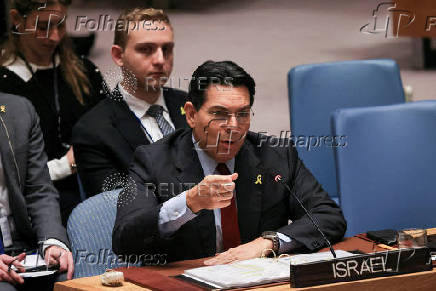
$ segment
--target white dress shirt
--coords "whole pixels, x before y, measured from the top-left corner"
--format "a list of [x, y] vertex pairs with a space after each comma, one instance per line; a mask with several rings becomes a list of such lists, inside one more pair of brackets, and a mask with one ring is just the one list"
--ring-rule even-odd
[[163, 137], [162, 133], [155, 118], [150, 116], [146, 114], [151, 105], [155, 105], [159, 105], [163, 107], [163, 117], [174, 129], [175, 127], [170, 118], [169, 112], [165, 103], [163, 95], [162, 90], [157, 100], [154, 104], [151, 104], [141, 99], [137, 98], [129, 93], [119, 83], [119, 90], [122, 95], [124, 100], [127, 104], [129, 108], [141, 122], [142, 128], [150, 142], [155, 142]]

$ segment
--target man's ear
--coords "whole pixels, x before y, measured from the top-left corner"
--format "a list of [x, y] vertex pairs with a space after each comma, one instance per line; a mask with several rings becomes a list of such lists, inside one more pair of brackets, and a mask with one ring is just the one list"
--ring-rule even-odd
[[124, 49], [117, 45], [112, 45], [111, 50], [111, 55], [113, 60], [117, 66], [121, 67], [125, 64], [123, 64], [123, 59]]
[[192, 128], [196, 127], [195, 126], [195, 119], [197, 112], [197, 111], [192, 103], [193, 102], [187, 101], [184, 106], [185, 114], [188, 125]]
[[22, 25], [24, 29], [24, 20], [20, 13], [19, 13], [17, 9], [11, 9], [9, 15], [10, 13], [11, 25], [11, 26], [17, 29], [18, 30]]

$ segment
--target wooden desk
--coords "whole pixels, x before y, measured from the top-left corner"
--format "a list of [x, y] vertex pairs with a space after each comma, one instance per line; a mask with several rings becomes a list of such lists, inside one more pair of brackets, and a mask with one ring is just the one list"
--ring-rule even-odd
[[123, 283], [123, 286], [119, 287], [106, 287], [101, 284], [99, 276], [95, 276], [93, 277], [86, 277], [75, 279], [68, 281], [55, 284], [54, 290], [57, 291], [98, 291], [102, 290], [107, 291], [134, 291], [139, 290], [143, 291], [148, 289], [140, 287], [132, 283], [127, 282]]
[[[436, 270], [424, 272], [388, 277], [370, 279], [358, 281], [350, 282], [337, 283], [305, 288], [290, 288], [289, 283], [267, 287], [258, 287], [252, 290], [286, 290], [319, 291], [346, 291], [350, 290], [357, 291], [375, 290], [388, 291], [406, 291], [410, 290], [425, 291], [434, 291], [436, 284]], [[101, 285], [98, 276], [93, 277], [80, 278], [65, 282], [56, 283], [54, 291], [85, 291], [108, 290], [118, 291], [133, 290], [151, 290], [143, 288], [130, 283], [126, 283], [121, 287], [105, 287]], [[171, 263], [166, 266], [143, 267], [149, 270], [155, 271], [167, 276], [172, 276], [180, 274], [186, 269], [202, 266], [204, 259], [194, 260]], [[373, 243], [357, 237], [348, 238], [334, 246], [334, 248], [349, 251], [358, 249], [363, 252], [382, 251], [383, 249], [374, 245]]]

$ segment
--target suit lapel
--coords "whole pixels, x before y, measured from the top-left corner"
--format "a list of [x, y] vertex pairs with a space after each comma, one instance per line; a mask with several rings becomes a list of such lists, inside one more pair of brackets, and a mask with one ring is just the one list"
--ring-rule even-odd
[[[176, 177], [181, 183], [189, 183], [198, 184], [204, 177], [203, 171], [192, 141], [192, 130], [187, 130], [185, 134], [181, 138], [180, 144], [177, 148], [176, 157], [176, 167], [179, 173]], [[198, 233], [202, 240], [203, 248], [208, 255], [213, 255], [216, 250], [216, 236], [214, 215], [212, 210], [201, 210], [195, 222], [197, 223]]]
[[134, 151], [138, 146], [142, 145], [149, 144], [149, 141], [146, 136], [141, 126], [139, 121], [134, 114], [129, 108], [125, 102], [117, 86], [111, 93], [110, 97], [112, 100], [113, 117], [112, 122], [113, 125], [125, 139], [128, 143], [132, 149]]
[[185, 115], [183, 107], [184, 105], [184, 99], [182, 103], [179, 96], [173, 96], [175, 95], [172, 89], [168, 88], [163, 88], [163, 94], [166, 106], [167, 106], [171, 120], [173, 123], [176, 129], [182, 128], [186, 128], [187, 124]]
[[266, 174], [264, 169], [262, 169], [260, 161], [256, 155], [252, 144], [250, 144], [246, 139], [245, 143], [236, 157], [235, 162], [235, 171], [239, 175], [236, 181], [236, 193], [238, 212], [238, 219], [242, 243], [248, 242], [254, 239], [258, 236], [260, 218], [261, 214], [262, 194], [264, 189], [263, 178]]
[[176, 178], [181, 182], [191, 182], [196, 184], [200, 182], [204, 177], [204, 173], [199, 160], [192, 141], [192, 130], [187, 130], [181, 138], [180, 144], [177, 148], [176, 157], [176, 167], [179, 172]]

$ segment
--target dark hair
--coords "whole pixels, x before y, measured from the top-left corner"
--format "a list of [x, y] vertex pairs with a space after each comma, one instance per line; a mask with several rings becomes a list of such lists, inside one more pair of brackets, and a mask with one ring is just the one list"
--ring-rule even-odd
[[241, 67], [231, 61], [227, 61], [215, 62], [210, 60], [205, 62], [194, 71], [190, 82], [188, 96], [188, 101], [192, 102], [197, 111], [199, 110], [205, 101], [206, 90], [208, 89], [210, 85], [219, 85], [235, 87], [245, 86], [248, 90], [250, 94], [250, 106], [253, 104], [255, 91], [255, 80]]

